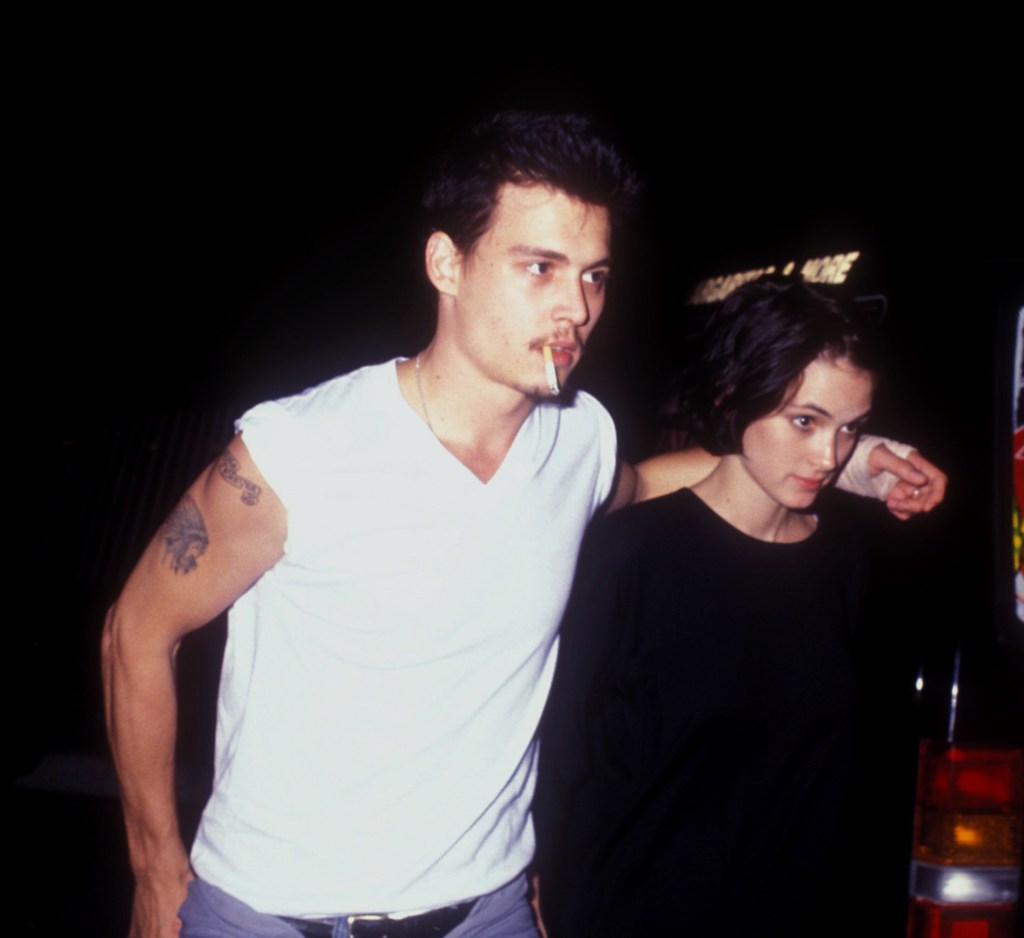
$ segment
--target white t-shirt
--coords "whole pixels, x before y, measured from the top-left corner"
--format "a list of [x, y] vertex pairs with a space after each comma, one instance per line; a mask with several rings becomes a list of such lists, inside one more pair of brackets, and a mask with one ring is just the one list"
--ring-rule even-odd
[[393, 361], [335, 379], [295, 397], [258, 405], [237, 422], [245, 445], [289, 513], [285, 556], [232, 607], [219, 702], [215, 785], [193, 849], [196, 873], [262, 912], [301, 915], [417, 910], [453, 903], [491, 891], [515, 877], [532, 858], [534, 843], [529, 811], [535, 776], [535, 732], [553, 674], [558, 631], [584, 527], [611, 490], [615, 466], [614, 424], [596, 399], [580, 392], [570, 407], [544, 401], [532, 410], [496, 475], [486, 485], [444, 448], [401, 396]]

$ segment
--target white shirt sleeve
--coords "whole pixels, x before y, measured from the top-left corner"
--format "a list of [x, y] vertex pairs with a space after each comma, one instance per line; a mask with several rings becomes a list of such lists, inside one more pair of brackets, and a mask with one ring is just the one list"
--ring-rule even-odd
[[871, 452], [878, 444], [882, 444], [902, 458], [906, 458], [908, 454], [917, 448], [911, 445], [872, 435], [863, 435], [837, 482], [839, 488], [857, 495], [884, 500], [897, 482], [899, 477], [885, 470], [872, 477], [868, 467], [868, 459]]

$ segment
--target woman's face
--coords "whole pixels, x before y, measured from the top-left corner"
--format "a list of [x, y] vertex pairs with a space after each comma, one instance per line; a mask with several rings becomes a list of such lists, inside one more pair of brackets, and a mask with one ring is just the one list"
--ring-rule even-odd
[[751, 479], [778, 505], [792, 509], [806, 508], [812, 504], [818, 493], [837, 473], [851, 453], [872, 406], [873, 379], [870, 373], [857, 369], [846, 358], [835, 360], [820, 356], [807, 367], [779, 410], [750, 424], [743, 435], [741, 461]]

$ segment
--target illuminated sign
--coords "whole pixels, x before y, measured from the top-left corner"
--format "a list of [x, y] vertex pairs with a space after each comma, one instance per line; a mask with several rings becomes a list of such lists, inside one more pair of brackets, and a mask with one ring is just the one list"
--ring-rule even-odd
[[[710, 278], [698, 283], [686, 301], [687, 305], [695, 305], [716, 302], [721, 300], [738, 287], [765, 274], [775, 273], [779, 269], [774, 265], [766, 267]], [[859, 250], [845, 253], [804, 260], [800, 268], [800, 273], [805, 281], [813, 283], [838, 284], [844, 283], [853, 265], [860, 256]], [[797, 268], [797, 262], [791, 260], [781, 267], [782, 274], [789, 276]]]

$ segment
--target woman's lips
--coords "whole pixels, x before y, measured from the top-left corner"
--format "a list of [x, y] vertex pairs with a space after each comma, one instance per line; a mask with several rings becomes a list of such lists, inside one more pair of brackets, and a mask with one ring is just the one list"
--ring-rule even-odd
[[824, 478], [812, 478], [796, 476], [794, 474], [793, 479], [799, 487], [807, 491], [817, 491], [821, 489], [827, 480]]

